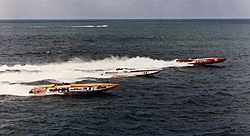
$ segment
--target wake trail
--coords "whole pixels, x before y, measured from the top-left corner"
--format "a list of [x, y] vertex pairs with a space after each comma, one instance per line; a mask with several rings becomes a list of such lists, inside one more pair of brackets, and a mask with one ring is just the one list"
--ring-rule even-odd
[[4, 83], [0, 83], [0, 95], [8, 95], [23, 96], [34, 96], [34, 94], [29, 94], [29, 90], [34, 86], [30, 86], [18, 85], [17, 84], [13, 85]]
[[112, 57], [99, 60], [92, 60], [88, 61], [77, 58], [72, 59], [71, 61], [59, 63], [54, 63], [35, 65], [22, 65], [16, 64], [18, 65], [10, 66], [4, 65], [0, 66], [0, 95], [8, 95], [29, 96], [28, 91], [34, 86], [30, 85], [23, 85], [26, 84], [30, 84], [42, 81], [47, 81], [48, 83], [59, 82], [70, 82], [68, 83], [80, 82], [84, 80], [94, 80], [102, 78], [111, 78], [111, 76], [103, 76], [102, 73], [106, 70], [112, 70], [118, 67], [133, 68], [158, 68], [179, 67], [183, 67], [188, 66], [187, 64], [177, 63], [176, 60], [167, 61], [154, 59], [146, 57], [135, 57], [131, 58], [125, 57]]

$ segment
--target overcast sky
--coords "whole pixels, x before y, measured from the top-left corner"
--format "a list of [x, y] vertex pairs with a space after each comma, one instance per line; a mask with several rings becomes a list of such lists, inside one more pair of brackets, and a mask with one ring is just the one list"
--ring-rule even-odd
[[250, 0], [0, 0], [0, 19], [186, 19], [209, 18], [250, 18]]

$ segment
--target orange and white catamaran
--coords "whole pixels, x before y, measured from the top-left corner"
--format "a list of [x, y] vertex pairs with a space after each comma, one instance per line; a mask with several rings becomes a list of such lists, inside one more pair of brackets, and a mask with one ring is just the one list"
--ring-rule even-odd
[[66, 94], [77, 93], [94, 92], [101, 92], [108, 91], [117, 87], [118, 85], [119, 84], [107, 83], [95, 83], [79, 84], [75, 84], [65, 83], [59, 84], [55, 83], [55, 84], [46, 85], [42, 85], [36, 86], [35, 87], [31, 89], [29, 93], [38, 94]]

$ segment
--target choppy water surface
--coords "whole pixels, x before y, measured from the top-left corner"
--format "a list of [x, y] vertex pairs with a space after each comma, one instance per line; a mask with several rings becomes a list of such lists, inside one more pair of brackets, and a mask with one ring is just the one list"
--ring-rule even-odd
[[[65, 21], [61, 20], [27, 20], [15, 21], [1, 20], [0, 25], [0, 135], [249, 135], [250, 89], [249, 71], [250, 67], [250, 20], [245, 20], [69, 20]], [[57, 82], [83, 83], [96, 82], [108, 82], [119, 83], [118, 87], [107, 93], [64, 96], [34, 96], [27, 93], [33, 86], [41, 84], [50, 84]], [[154, 76], [144, 77], [111, 78], [107, 76], [101, 76], [102, 72], [117, 67], [129, 67], [146, 68], [159, 67], [165, 69]], [[227, 58], [226, 62], [205, 66], [193, 66], [175, 63], [175, 58], [189, 58], [192, 57], [223, 57]], [[101, 27], [105, 23], [109, 27]]]

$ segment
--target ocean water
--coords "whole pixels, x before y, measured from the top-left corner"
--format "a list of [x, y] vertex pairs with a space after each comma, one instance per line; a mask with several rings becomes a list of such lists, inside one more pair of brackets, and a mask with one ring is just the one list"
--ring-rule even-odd
[[[234, 135], [250, 135], [250, 44], [250, 20], [0, 20], [0, 135], [128, 135], [179, 135], [183, 136]], [[34, 96], [27, 93], [33, 86], [41, 84], [50, 84], [56, 82], [82, 83], [103, 82], [119, 83], [118, 87], [106, 93], [63, 96]], [[129, 67], [144, 68], [161, 67], [164, 71], [149, 77], [136, 77], [114, 78], [100, 75], [104, 70], [113, 69], [117, 67]], [[223, 57], [228, 58], [225, 62], [203, 66], [194, 66], [176, 63], [177, 58], [189, 58], [192, 57]], [[104, 24], [109, 27], [100, 27]]]

